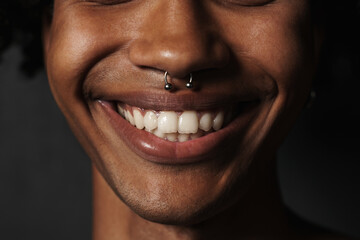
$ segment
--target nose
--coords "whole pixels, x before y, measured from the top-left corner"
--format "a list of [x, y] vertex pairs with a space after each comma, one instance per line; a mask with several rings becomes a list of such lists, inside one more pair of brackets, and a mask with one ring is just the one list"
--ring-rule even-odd
[[199, 2], [202, 1], [186, 0], [157, 0], [158, 3], [149, 10], [139, 30], [138, 38], [133, 41], [129, 47], [129, 59], [134, 65], [145, 68], [149, 68], [163, 71], [167, 71], [172, 78], [185, 78], [191, 73], [208, 69], [221, 68], [227, 64], [229, 56], [229, 51], [226, 45], [221, 39], [215, 27], [210, 23], [211, 19]]

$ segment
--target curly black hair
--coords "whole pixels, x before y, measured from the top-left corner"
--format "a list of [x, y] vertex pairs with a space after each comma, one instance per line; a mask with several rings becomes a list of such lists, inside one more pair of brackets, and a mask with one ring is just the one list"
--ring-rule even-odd
[[[322, 74], [322, 78], [328, 79], [332, 76], [324, 76], [323, 74], [331, 75], [328, 70], [332, 64], [332, 60], [340, 55], [344, 55], [349, 59], [353, 66], [353, 70], [359, 71], [360, 39], [358, 36], [360, 32], [360, 0], [348, 0], [339, 2], [334, 0], [311, 0], [314, 14], [314, 21], [318, 21], [323, 27], [325, 31], [325, 41], [320, 68]], [[21, 68], [26, 74], [30, 76], [43, 66], [43, 60], [41, 42], [41, 21], [44, 10], [51, 7], [53, 0], [2, 0], [0, 3], [0, 55], [12, 42], [21, 45], [24, 56]], [[323, 72], [321, 69], [328, 69]]]

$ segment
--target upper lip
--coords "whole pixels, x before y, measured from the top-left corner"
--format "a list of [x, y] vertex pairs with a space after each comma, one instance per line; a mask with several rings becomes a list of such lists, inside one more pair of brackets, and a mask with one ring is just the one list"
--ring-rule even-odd
[[154, 90], [156, 91], [134, 91], [121, 94], [108, 94], [97, 97], [93, 97], [94, 100], [101, 100], [113, 102], [121, 102], [144, 109], [163, 110], [181, 111], [188, 110], [204, 110], [222, 108], [225, 106], [229, 106], [243, 102], [252, 102], [260, 99], [260, 96], [250, 95], [231, 94], [207, 93], [197, 93], [195, 94], [190, 91], [185, 91], [177, 93], [168, 93], [164, 90], [160, 91]]

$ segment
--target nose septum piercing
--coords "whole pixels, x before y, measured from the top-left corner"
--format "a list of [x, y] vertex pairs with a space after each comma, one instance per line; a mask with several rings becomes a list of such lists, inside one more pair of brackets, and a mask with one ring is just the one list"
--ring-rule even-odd
[[[168, 72], [166, 70], [165, 72], [164, 79], [165, 83], [165, 87], [164, 85], [165, 90], [169, 90], [168, 91], [172, 89], [173, 87], [173, 85], [167, 81]], [[186, 84], [186, 86], [189, 90], [190, 89], [193, 87], [192, 79], [193, 81], [192, 73], [188, 74], [190, 75], [190, 79], [189, 80]]]

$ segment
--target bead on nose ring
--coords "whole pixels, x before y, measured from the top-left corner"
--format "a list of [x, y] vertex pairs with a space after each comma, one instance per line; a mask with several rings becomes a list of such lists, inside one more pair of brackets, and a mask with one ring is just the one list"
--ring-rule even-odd
[[193, 76], [192, 78], [192, 73], [190, 73], [190, 77], [189, 82], [186, 83], [186, 87], [189, 89], [191, 89], [193, 87], [192, 80]]

